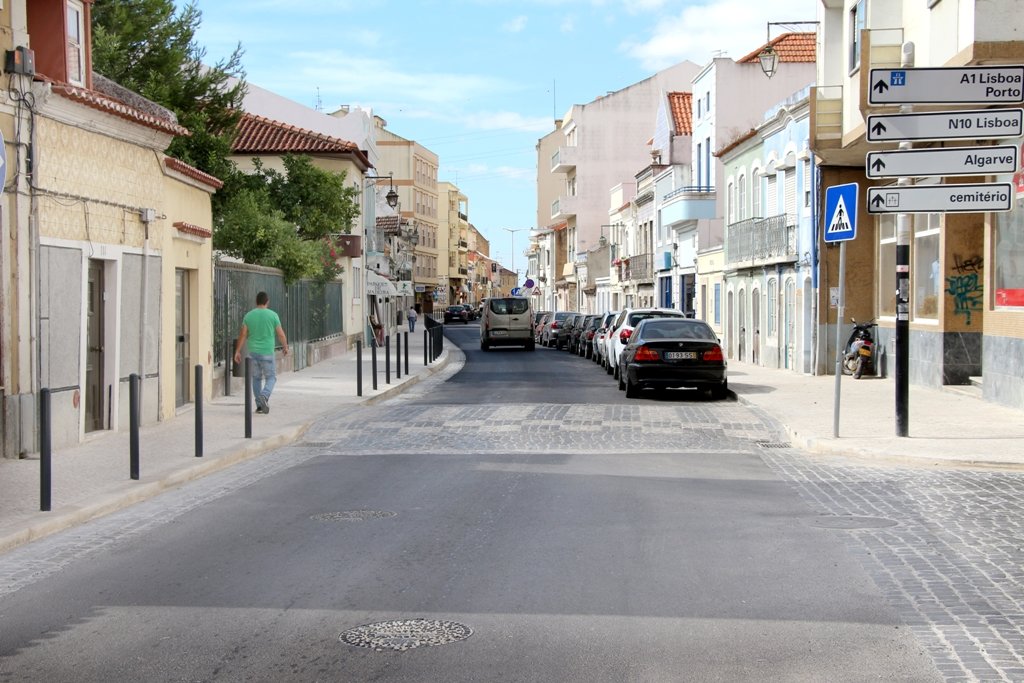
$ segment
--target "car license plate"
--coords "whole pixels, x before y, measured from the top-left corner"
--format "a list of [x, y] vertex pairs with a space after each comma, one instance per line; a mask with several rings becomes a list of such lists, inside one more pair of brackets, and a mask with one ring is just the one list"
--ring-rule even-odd
[[503, 336], [507, 335], [507, 331], [503, 330], [496, 330], [492, 331], [492, 336]]
[[678, 351], [674, 352], [666, 352], [664, 357], [668, 360], [692, 360], [697, 358], [696, 352], [688, 351], [683, 351], [681, 352]]

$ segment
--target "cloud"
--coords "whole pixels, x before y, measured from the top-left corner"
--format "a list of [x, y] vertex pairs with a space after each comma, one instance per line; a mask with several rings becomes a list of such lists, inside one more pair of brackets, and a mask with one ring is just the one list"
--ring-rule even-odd
[[[619, 47], [624, 53], [640, 62], [645, 69], [657, 71], [687, 59], [702, 65], [721, 51], [733, 58], [742, 57], [765, 42], [767, 22], [783, 17], [801, 21], [812, 21], [816, 19], [816, 3], [812, 0], [781, 0], [768, 4], [757, 4], [741, 0], [706, 0], [698, 4], [690, 5], [674, 16], [662, 17], [648, 39], [641, 41], [624, 41]], [[782, 26], [773, 33], [773, 37], [784, 31]], [[813, 30], [813, 27], [796, 27], [805, 30]], [[655, 0], [647, 0], [648, 5]]]
[[528, 17], [524, 15], [520, 15], [506, 22], [502, 26], [502, 30], [511, 33], [519, 33], [525, 29], [528, 21]]

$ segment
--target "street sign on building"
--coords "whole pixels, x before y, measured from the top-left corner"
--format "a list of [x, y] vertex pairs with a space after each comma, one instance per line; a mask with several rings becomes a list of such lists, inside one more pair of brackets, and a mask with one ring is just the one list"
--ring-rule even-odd
[[1024, 65], [998, 66], [969, 66], [963, 67], [870, 69], [869, 85], [869, 105], [927, 104], [1024, 104]]
[[856, 182], [826, 188], [825, 201], [825, 211], [826, 227], [824, 233], [824, 241], [828, 243], [852, 240], [856, 237], [857, 205], [859, 186]]
[[1011, 210], [1014, 197], [1014, 189], [1012, 183], [977, 183], [973, 184], [950, 184], [876, 187], [868, 189], [867, 204], [869, 214], [904, 213], [960, 213], [1003, 212]]
[[868, 178], [954, 176], [993, 175], [1016, 172], [1018, 165], [1018, 149], [1016, 145], [996, 146], [918, 149], [879, 152], [869, 152], [866, 156], [866, 174]]
[[869, 115], [867, 119], [866, 140], [872, 142], [925, 141], [933, 140], [1000, 139], [1024, 136], [1024, 108], [996, 110], [972, 110], [898, 114]]

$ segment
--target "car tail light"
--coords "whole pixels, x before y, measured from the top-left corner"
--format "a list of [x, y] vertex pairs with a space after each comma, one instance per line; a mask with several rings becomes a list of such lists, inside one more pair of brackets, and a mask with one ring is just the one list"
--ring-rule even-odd
[[716, 344], [713, 348], [704, 352], [703, 357], [703, 361], [716, 361], [720, 362], [724, 360], [724, 358], [721, 347]]
[[592, 340], [593, 339], [595, 335], [594, 331], [591, 330], [586, 333], [586, 336], [588, 340]]
[[655, 350], [645, 345], [642, 345], [636, 349], [634, 356], [634, 360], [639, 361], [655, 361], [660, 360], [660, 354]]
[[620, 340], [623, 344], [627, 343], [633, 331], [633, 328], [623, 328], [619, 335]]
[[553, 330], [557, 330], [559, 327], [559, 325], [557, 321], [553, 322], [552, 321], [551, 328]]

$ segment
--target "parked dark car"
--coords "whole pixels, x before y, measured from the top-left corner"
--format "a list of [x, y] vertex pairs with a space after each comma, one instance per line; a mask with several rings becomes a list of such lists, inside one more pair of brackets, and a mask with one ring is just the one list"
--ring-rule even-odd
[[469, 304], [461, 304], [467, 314], [467, 319], [471, 321], [476, 319], [479, 317], [475, 308]]
[[562, 324], [557, 328], [557, 332], [554, 336], [554, 345], [557, 350], [567, 349], [572, 329], [580, 315], [577, 313], [569, 313]]
[[580, 355], [581, 346], [583, 339], [583, 335], [587, 326], [594, 316], [589, 314], [585, 314], [577, 317], [571, 331], [568, 346], [568, 350], [575, 355]]
[[580, 356], [588, 359], [592, 357], [593, 353], [593, 341], [603, 319], [603, 315], [590, 315], [584, 320], [583, 327], [577, 345], [577, 352]]
[[726, 398], [728, 391], [725, 358], [719, 340], [710, 326], [702, 320], [677, 317], [649, 318], [638, 322], [622, 352], [619, 362], [618, 387], [626, 392], [627, 398], [635, 398], [643, 388], [697, 388], [703, 390], [712, 398], [718, 400]]
[[460, 305], [451, 305], [446, 308], [444, 314], [444, 323], [460, 322], [464, 324], [468, 324], [468, 313], [464, 307]]

